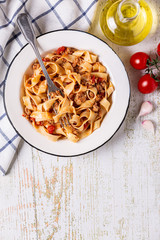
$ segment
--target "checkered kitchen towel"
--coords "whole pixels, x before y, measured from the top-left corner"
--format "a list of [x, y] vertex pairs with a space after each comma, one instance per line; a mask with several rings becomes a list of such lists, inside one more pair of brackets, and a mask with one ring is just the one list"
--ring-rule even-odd
[[20, 140], [20, 138], [14, 130], [10, 124], [8, 120], [4, 109], [3, 102], [3, 90], [5, 79], [6, 72], [13, 58], [16, 54], [26, 43], [25, 39], [20, 32], [17, 26], [16, 20], [18, 14], [24, 12], [28, 14], [32, 21], [35, 32], [37, 36], [45, 32], [58, 29], [79, 29], [87, 31], [90, 27], [98, 0], [0, 0], [0, 169], [4, 175], [6, 174], [10, 165], [12, 161], [15, 156]]

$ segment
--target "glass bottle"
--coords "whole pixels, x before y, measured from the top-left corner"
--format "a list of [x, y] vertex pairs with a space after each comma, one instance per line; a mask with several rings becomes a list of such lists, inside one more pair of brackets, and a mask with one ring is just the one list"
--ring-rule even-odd
[[106, 4], [102, 10], [100, 16], [100, 25], [103, 32], [106, 37], [113, 42], [120, 45], [125, 45], [127, 46], [135, 44], [143, 40], [149, 33], [151, 29], [153, 20], [152, 13], [150, 8], [147, 3], [143, 0], [108, 0]]

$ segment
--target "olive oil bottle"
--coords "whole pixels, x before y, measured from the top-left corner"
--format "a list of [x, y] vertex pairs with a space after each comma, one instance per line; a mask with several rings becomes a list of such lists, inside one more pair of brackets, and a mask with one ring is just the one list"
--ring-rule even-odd
[[151, 29], [153, 20], [152, 13], [150, 8], [147, 3], [143, 0], [108, 0], [106, 4], [102, 10], [100, 14], [100, 25], [103, 32], [106, 37], [113, 42], [120, 45], [125, 45], [127, 46], [136, 44], [141, 41], [147, 36]]

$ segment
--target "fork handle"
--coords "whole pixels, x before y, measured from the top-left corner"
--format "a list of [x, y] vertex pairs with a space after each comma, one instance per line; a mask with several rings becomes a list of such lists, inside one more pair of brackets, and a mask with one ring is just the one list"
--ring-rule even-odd
[[36, 39], [32, 25], [30, 20], [27, 14], [23, 13], [22, 13], [18, 15], [17, 20], [18, 25], [20, 29], [28, 43], [29, 43], [33, 46], [37, 45], [36, 44]]
[[23, 13], [21, 14], [19, 14], [17, 18], [17, 23], [22, 33], [27, 41], [32, 47], [35, 53], [41, 67], [47, 81], [48, 87], [49, 92], [51, 92], [59, 90], [59, 88], [57, 88], [50, 78], [43, 62], [37, 47], [37, 43], [34, 31], [32, 25], [32, 24], [27, 14]]

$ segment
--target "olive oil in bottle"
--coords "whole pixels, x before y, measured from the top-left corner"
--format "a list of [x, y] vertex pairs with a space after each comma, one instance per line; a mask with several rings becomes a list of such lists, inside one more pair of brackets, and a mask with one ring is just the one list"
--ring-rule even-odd
[[127, 3], [122, 5], [120, 11], [121, 9], [121, 13], [123, 17], [124, 18], [134, 18], [132, 17], [136, 16], [138, 10], [135, 4], [134, 6], [132, 3]]
[[113, 42], [120, 45], [125, 45], [127, 46], [135, 44], [141, 41], [147, 36], [151, 29], [153, 19], [151, 10], [147, 3], [143, 0], [108, 0], [106, 4], [102, 10], [100, 16], [100, 25], [103, 32], [106, 37]]

